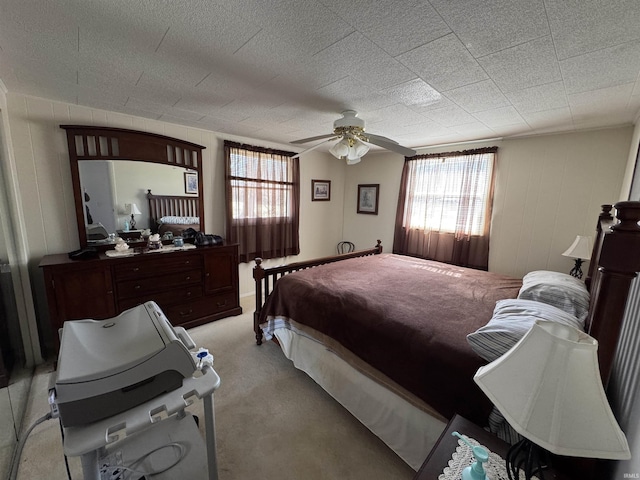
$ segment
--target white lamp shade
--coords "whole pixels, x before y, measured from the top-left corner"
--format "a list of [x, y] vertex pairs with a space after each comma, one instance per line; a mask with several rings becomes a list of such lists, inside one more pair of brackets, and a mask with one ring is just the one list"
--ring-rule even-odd
[[140, 211], [135, 203], [131, 203], [127, 213], [133, 215], [141, 214], [142, 212]]
[[591, 255], [592, 249], [592, 242], [591, 237], [587, 236], [582, 236], [578, 235], [572, 244], [562, 255], [572, 258], [576, 258], [584, 260], [589, 260]]
[[585, 333], [571, 327], [551, 322], [536, 320], [535, 324], [523, 338], [510, 350], [497, 360], [479, 369], [474, 377], [475, 381], [517, 432], [534, 443], [555, 454], [580, 457], [611, 459], [630, 459], [630, 453], [626, 438], [616, 421], [608, 402], [602, 385], [597, 358], [597, 341]]

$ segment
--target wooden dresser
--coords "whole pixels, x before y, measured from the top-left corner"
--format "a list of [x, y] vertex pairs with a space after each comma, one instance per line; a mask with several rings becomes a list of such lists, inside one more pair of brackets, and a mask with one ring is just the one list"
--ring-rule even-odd
[[47, 294], [50, 319], [55, 338], [64, 321], [89, 318], [100, 319], [112, 317], [127, 309], [149, 300], [155, 300], [173, 325], [188, 328], [229, 316], [242, 313], [239, 301], [237, 245], [222, 245], [163, 253], [158, 252], [141, 254], [128, 257], [114, 258], [101, 254], [99, 259], [83, 260], [70, 260], [66, 254], [45, 255], [39, 265], [43, 270]]

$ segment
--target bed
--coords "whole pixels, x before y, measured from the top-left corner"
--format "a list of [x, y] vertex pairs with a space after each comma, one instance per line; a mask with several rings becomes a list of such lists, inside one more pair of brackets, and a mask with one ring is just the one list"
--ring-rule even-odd
[[196, 231], [200, 231], [199, 196], [154, 195], [149, 189], [147, 194], [150, 216], [150, 228], [153, 233], [158, 233], [162, 236], [169, 231], [174, 236], [182, 236], [185, 230], [190, 228]]
[[[488, 326], [499, 305], [521, 301], [539, 304], [535, 299], [519, 299], [522, 280], [409, 257], [383, 254], [380, 241], [373, 249], [266, 269], [258, 258], [254, 270], [256, 289], [256, 310], [254, 316], [254, 330], [257, 343], [273, 337], [296, 367], [304, 371], [397, 453], [407, 463], [417, 470], [453, 413], [460, 413], [481, 425], [486, 425], [492, 412], [491, 405], [471, 379], [477, 368], [490, 360], [483, 358], [467, 339]], [[615, 205], [617, 219], [611, 215], [612, 205], [604, 205], [598, 221], [589, 272], [585, 284], [590, 288], [583, 313], [568, 316], [580, 319], [584, 329], [599, 341], [599, 360], [603, 382], [608, 382], [631, 282], [640, 268], [640, 202], [620, 202]]]

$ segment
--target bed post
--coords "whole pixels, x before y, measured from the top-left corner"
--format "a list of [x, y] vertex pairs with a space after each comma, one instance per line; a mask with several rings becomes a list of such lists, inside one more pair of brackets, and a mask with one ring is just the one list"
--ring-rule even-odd
[[255, 284], [255, 301], [254, 324], [254, 331], [257, 345], [261, 345], [263, 336], [262, 331], [259, 326], [259, 319], [262, 307], [262, 283], [265, 276], [265, 271], [261, 264], [262, 264], [262, 258], [255, 258], [255, 265], [253, 269], [253, 276]]
[[610, 215], [601, 214], [597, 237], [594, 243], [594, 261], [597, 265], [590, 266], [592, 304], [586, 324], [588, 333], [599, 342], [598, 355], [602, 380], [606, 388], [610, 376], [631, 283], [640, 269], [640, 210], [640, 202], [626, 201], [615, 203], [617, 223], [613, 223]]

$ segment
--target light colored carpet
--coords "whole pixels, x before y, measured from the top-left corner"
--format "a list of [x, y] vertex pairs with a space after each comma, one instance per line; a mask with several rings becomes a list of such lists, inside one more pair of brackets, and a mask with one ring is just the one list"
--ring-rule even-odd
[[[219, 476], [220, 480], [284, 480], [359, 479], [410, 480], [415, 472], [305, 374], [297, 370], [284, 356], [277, 345], [270, 343], [256, 346], [252, 330], [252, 308], [243, 304], [245, 313], [191, 329], [189, 333], [198, 345], [209, 349], [215, 358], [214, 367], [222, 381], [214, 396]], [[47, 421], [34, 429], [27, 442], [22, 455], [18, 479], [67, 479], [62, 452], [61, 436], [58, 421]], [[27, 406], [25, 428], [49, 411], [46, 396], [50, 366], [40, 366], [35, 377]], [[79, 458], [69, 458], [72, 478], [78, 480], [82, 478]], [[202, 401], [189, 409], [202, 419]]]

